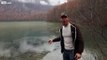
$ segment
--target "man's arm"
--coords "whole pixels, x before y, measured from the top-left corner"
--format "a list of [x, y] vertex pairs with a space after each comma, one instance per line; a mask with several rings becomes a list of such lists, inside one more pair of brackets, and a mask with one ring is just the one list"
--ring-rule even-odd
[[77, 53], [83, 54], [82, 53], [84, 49], [84, 43], [83, 38], [81, 32], [78, 27], [76, 28], [77, 34], [76, 43]]
[[61, 40], [60, 37], [58, 37], [54, 39], [53, 38], [52, 42], [59, 42]]
[[77, 34], [76, 32], [77, 37], [76, 35], [75, 47], [76, 54], [75, 57], [77, 60], [81, 58], [84, 48], [84, 43], [83, 38], [81, 32], [77, 26], [76, 25], [76, 30]]
[[59, 42], [61, 40], [60, 37], [56, 37], [58, 38], [54, 38], [53, 40], [49, 40], [48, 43], [51, 44], [53, 43], [51, 42]]

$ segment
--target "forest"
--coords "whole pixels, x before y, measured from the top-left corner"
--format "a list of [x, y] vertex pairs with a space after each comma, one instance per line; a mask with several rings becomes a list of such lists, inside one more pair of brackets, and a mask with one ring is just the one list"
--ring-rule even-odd
[[73, 22], [74, 23], [78, 24], [79, 25], [83, 25], [92, 26], [93, 28], [97, 27], [95, 28], [102, 28], [99, 30], [102, 30], [101, 32], [102, 33], [98, 32], [103, 36], [103, 33], [105, 33], [103, 30], [105, 30], [106, 30], [107, 26], [107, 1], [105, 0], [73, 0], [75, 1], [70, 1], [64, 4], [60, 5], [57, 6], [50, 10], [47, 15], [47, 19], [48, 21], [59, 22], [60, 16], [61, 13], [64, 12], [66, 13]]

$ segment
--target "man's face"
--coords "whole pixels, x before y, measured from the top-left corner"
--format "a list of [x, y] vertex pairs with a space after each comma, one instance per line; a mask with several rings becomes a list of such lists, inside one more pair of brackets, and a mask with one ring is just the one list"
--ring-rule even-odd
[[68, 18], [61, 18], [61, 23], [65, 26], [67, 26], [69, 22]]

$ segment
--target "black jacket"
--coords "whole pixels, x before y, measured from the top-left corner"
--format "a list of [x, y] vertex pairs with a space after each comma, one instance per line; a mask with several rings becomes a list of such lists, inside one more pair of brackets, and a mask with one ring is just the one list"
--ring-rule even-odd
[[[84, 44], [81, 33], [77, 26], [76, 27], [73, 23], [73, 25], [71, 25], [71, 32], [72, 36], [71, 36], [73, 39], [73, 43], [75, 48], [74, 52], [75, 54], [78, 53], [82, 54], [82, 53], [84, 49]], [[57, 42], [60, 41], [61, 47], [61, 52], [62, 54], [65, 48], [64, 47], [64, 39], [62, 35], [62, 27], [60, 30], [60, 37], [58, 37], [54, 39], [53, 38], [53, 42]]]

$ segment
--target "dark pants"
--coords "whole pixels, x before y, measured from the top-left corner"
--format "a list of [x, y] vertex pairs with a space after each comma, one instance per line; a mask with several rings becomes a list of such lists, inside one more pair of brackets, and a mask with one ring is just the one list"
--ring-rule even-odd
[[75, 60], [74, 57], [74, 50], [64, 50], [63, 55], [63, 60]]

